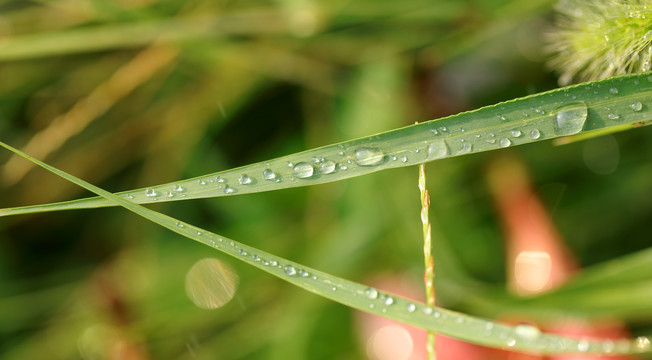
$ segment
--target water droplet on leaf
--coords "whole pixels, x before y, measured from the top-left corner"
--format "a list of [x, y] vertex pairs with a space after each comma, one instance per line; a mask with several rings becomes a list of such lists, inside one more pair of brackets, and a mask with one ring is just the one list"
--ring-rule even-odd
[[284, 267], [284, 271], [286, 275], [290, 276], [294, 276], [297, 272], [295, 268], [291, 265], [287, 265]]
[[268, 180], [274, 180], [277, 176], [275, 172], [273, 170], [269, 169], [265, 169], [262, 174], [263, 179]]
[[309, 178], [313, 176], [314, 172], [314, 167], [310, 164], [306, 162], [301, 162], [296, 164], [293, 168], [295, 176], [299, 178]]
[[441, 140], [433, 141], [429, 146], [427, 152], [429, 160], [433, 160], [443, 158], [449, 155], [449, 149], [445, 141]]
[[377, 148], [373, 148], [363, 147], [355, 150], [354, 155], [355, 162], [359, 165], [364, 166], [373, 166], [378, 165], [384, 162], [385, 158], [385, 154], [381, 150]]
[[514, 327], [514, 333], [519, 337], [529, 340], [533, 340], [537, 338], [541, 335], [541, 331], [536, 327], [532, 325], [526, 324], [519, 324]]
[[529, 135], [531, 139], [535, 139], [535, 140], [540, 138], [541, 134], [539, 130], [538, 129], [534, 129], [530, 131]]
[[249, 185], [253, 183], [253, 178], [245, 174], [242, 174], [239, 179], [239, 183], [243, 185]]
[[588, 109], [584, 103], [575, 103], [563, 107], [557, 110], [553, 119], [554, 131], [556, 135], [571, 135], [581, 132], [588, 115]]
[[641, 102], [640, 101], [636, 101], [631, 104], [630, 103], [630, 108], [634, 111], [636, 112], [641, 111], [643, 106]]
[[326, 160], [320, 164], [319, 169], [320, 173], [325, 174], [330, 174], [334, 172], [336, 168], [336, 164], [335, 162], [330, 160]]
[[376, 299], [378, 296], [378, 291], [375, 289], [373, 288], [369, 288], [365, 290], [365, 296], [370, 299]]

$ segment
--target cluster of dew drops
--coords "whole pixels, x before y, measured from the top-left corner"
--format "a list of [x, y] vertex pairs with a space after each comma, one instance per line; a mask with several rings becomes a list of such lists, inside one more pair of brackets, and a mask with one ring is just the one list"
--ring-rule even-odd
[[[286, 178], [290, 181], [297, 179], [310, 179], [319, 176], [328, 176], [339, 171], [345, 171], [353, 165], [364, 167], [373, 167], [392, 160], [407, 163], [409, 153], [420, 153], [420, 148], [397, 155], [388, 156], [380, 148], [369, 146], [361, 146], [354, 150], [351, 158], [336, 162], [322, 157], [312, 157], [312, 161], [286, 162], [288, 169], [277, 171], [273, 170], [268, 162], [260, 175], [261, 181], [280, 183]], [[484, 133], [474, 132], [475, 141], [469, 141], [470, 136], [462, 136], [466, 131], [459, 127], [459, 145], [445, 138], [453, 135], [453, 130], [443, 126], [430, 126], [429, 131], [438, 138], [431, 141], [422, 153], [424, 157], [419, 160], [427, 161], [450, 157], [452, 147], [456, 155], [469, 153], [474, 150], [472, 142], [478, 144], [479, 139], [484, 137], [487, 146], [504, 148], [521, 143], [545, 138], [545, 134], [535, 126], [525, 129], [507, 128], [504, 133], [498, 134], [491, 132]], [[542, 121], [551, 117], [553, 124], [553, 132], [555, 136], [565, 136], [579, 133], [583, 128], [587, 118], [588, 110], [584, 103], [565, 89], [564, 96], [571, 97], [571, 102], [548, 114], [540, 108], [532, 107], [530, 112], [523, 111], [519, 118], [526, 119], [535, 117]], [[153, 188], [147, 188], [144, 193], [146, 198], [156, 201], [160, 195], [169, 199], [176, 197], [186, 197], [186, 189], [176, 183], [167, 191], [159, 192]], [[227, 195], [238, 193], [237, 184], [229, 184], [221, 175], [213, 178], [201, 178], [197, 180], [199, 186], [214, 182]], [[592, 92], [597, 95], [603, 90], [605, 99], [618, 95], [619, 91], [615, 85], [600, 89], [602, 84], [594, 84], [585, 87], [585, 91]], [[258, 184], [258, 178], [242, 172], [237, 180], [238, 185], [251, 186]], [[629, 112], [640, 112], [645, 106], [641, 101], [635, 100], [629, 104]], [[624, 116], [605, 107], [608, 120], [622, 121]], [[502, 114], [497, 116], [500, 122], [510, 123], [512, 119]], [[345, 156], [344, 145], [340, 144], [337, 150], [339, 156]], [[125, 198], [134, 199], [133, 194], [127, 194]], [[652, 83], [652, 75], [646, 79]], [[638, 85], [639, 80], [635, 79], [633, 84]]]

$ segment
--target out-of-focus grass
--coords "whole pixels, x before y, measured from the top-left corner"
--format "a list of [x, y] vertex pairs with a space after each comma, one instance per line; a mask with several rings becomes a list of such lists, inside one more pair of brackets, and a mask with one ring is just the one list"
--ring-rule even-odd
[[[556, 79], [544, 69], [539, 37], [550, 11], [549, 2], [440, 1], [220, 2], [151, 0], [135, 2], [4, 1], [0, 5], [0, 60], [4, 46], [22, 46], [25, 52], [0, 62], [0, 133], [5, 142], [30, 146], [48, 162], [102, 187], [117, 191], [198, 175], [373, 133], [551, 88]], [[231, 263], [242, 279], [236, 298], [222, 309], [208, 311], [197, 308], [184, 295], [184, 275], [198, 259], [215, 254], [114, 208], [10, 218], [0, 221], [0, 349], [3, 359], [93, 357], [106, 346], [120, 342], [138, 358], [274, 358], [351, 359], [363, 357], [349, 311], [241, 264]], [[363, 282], [378, 272], [400, 272], [419, 280], [422, 270], [416, 169], [397, 169], [339, 183], [239, 197], [158, 205], [171, 215], [331, 273]], [[511, 149], [527, 163], [558, 228], [585, 266], [648, 247], [652, 207], [649, 128], [614, 135], [619, 151], [617, 168], [608, 174], [596, 174], [586, 165], [591, 140], [554, 148], [547, 142]], [[462, 279], [500, 285], [503, 280], [501, 233], [483, 178], [483, 167], [494, 153], [439, 161], [428, 166], [428, 187], [432, 198], [433, 234], [437, 254], [438, 301], [454, 308], [464, 296], [463, 290], [444, 284]], [[40, 170], [24, 168], [25, 162], [2, 166], [0, 207], [51, 202], [84, 195], [75, 187]], [[125, 34], [122, 30], [164, 24], [166, 37]], [[202, 32], [183, 33], [182, 22], [208, 21]], [[58, 45], [75, 33], [77, 47]], [[99, 32], [110, 35], [108, 44], [93, 38]], [[46, 53], [41, 38], [52, 49], [64, 51]]]

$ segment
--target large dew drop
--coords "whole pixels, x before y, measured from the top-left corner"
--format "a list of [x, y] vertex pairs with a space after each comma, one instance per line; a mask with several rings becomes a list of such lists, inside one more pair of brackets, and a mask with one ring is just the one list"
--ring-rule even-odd
[[427, 154], [429, 160], [441, 159], [449, 155], [450, 151], [445, 141], [443, 140], [438, 140], [431, 143], [428, 148]]
[[385, 161], [385, 155], [381, 149], [375, 148], [363, 147], [355, 150], [354, 155], [354, 159], [357, 164], [363, 166], [373, 166], [381, 164]]
[[556, 135], [571, 135], [579, 133], [582, 129], [586, 121], [588, 113], [587, 106], [583, 103], [575, 103], [563, 107], [557, 110], [553, 118], [554, 131]]
[[314, 172], [314, 167], [310, 164], [306, 162], [298, 162], [293, 168], [295, 176], [299, 178], [309, 178], [313, 176]]
[[239, 179], [239, 183], [245, 185], [249, 185], [253, 183], [253, 178], [243, 173]]
[[514, 332], [518, 337], [532, 341], [538, 339], [541, 334], [540, 330], [536, 327], [532, 325], [526, 324], [519, 324], [514, 327]]
[[232, 299], [235, 293], [238, 282], [238, 276], [229, 266], [216, 259], [206, 258], [196, 263], [189, 271], [186, 276], [186, 292], [191, 301], [197, 306], [204, 309], [215, 309], [221, 307]]
[[319, 165], [319, 169], [320, 173], [325, 174], [330, 174], [334, 172], [336, 168], [336, 164], [335, 162], [330, 160], [326, 160]]
[[365, 290], [365, 296], [370, 299], [377, 299], [378, 295], [378, 291], [376, 289], [372, 288], [369, 288]]
[[262, 174], [263, 179], [268, 180], [272, 180], [276, 179], [277, 175], [276, 174], [273, 170], [269, 169], [265, 169]]

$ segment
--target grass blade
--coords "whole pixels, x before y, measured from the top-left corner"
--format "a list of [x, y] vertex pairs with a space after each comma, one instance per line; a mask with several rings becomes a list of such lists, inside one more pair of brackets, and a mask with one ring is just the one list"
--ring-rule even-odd
[[[176, 182], [118, 193], [122, 197], [136, 203], [146, 203], [245, 194], [332, 182], [391, 168], [410, 166], [439, 159], [487, 151], [544, 140], [613, 129], [625, 129], [648, 124], [652, 119], [652, 72], [619, 77], [557, 89], [436, 120], [429, 121], [368, 137], [326, 146], [266, 161]], [[57, 203], [4, 209], [0, 209], [0, 216], [49, 211], [115, 206], [114, 202], [102, 197], [96, 197]]]
[[568, 353], [599, 354], [607, 352], [611, 354], [624, 354], [650, 352], [649, 341], [621, 339], [615, 343], [611, 340], [579, 340], [557, 335], [540, 333], [538, 329], [530, 326], [520, 326], [512, 327], [448, 310], [429, 306], [392, 295], [379, 292], [375, 289], [343, 279], [328, 274], [279, 257], [182, 222], [165, 215], [146, 208], [104, 190], [44, 163], [0, 141], [0, 145], [40, 166], [145, 218], [181, 235], [216, 249], [311, 292], [353, 308], [375, 314], [478, 344], [535, 353], [553, 354]]

